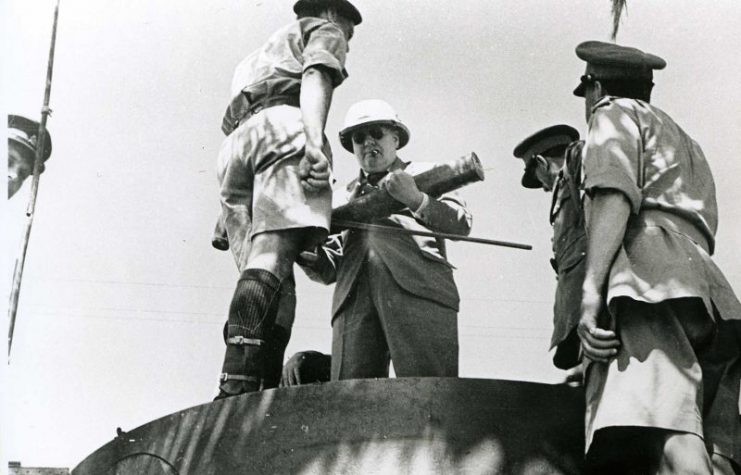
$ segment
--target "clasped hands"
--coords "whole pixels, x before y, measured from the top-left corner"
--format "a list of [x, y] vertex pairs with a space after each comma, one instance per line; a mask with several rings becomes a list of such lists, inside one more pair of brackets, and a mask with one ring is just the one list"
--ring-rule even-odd
[[602, 296], [599, 292], [590, 292], [585, 290], [583, 295], [580, 320], [577, 327], [577, 332], [580, 339], [583, 353], [585, 357], [595, 362], [607, 363], [617, 354], [620, 342], [615, 331], [598, 327], [598, 319], [604, 307], [604, 300]]
[[300, 161], [298, 171], [302, 186], [306, 192], [317, 192], [331, 188], [330, 178], [331, 172], [329, 160], [322, 151], [321, 148], [307, 145], [305, 149], [304, 156]]

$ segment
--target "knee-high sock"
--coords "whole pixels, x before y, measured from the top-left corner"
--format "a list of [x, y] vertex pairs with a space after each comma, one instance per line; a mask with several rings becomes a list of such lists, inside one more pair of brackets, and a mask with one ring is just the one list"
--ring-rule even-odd
[[248, 376], [256, 379], [259, 385], [259, 380], [263, 377], [265, 352], [263, 347], [273, 328], [278, 308], [280, 285], [279, 279], [268, 271], [260, 269], [248, 269], [243, 273], [238, 282], [230, 307], [226, 334], [227, 345], [222, 372], [228, 375]]
[[264, 341], [273, 327], [277, 313], [279, 299], [280, 281], [275, 275], [268, 271], [260, 269], [248, 269], [241, 274], [230, 306], [228, 319], [227, 338], [228, 343], [234, 342], [235, 337]]

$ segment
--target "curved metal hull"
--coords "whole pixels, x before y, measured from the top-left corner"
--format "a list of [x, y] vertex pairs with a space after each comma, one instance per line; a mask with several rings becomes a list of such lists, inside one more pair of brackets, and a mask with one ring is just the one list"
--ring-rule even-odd
[[211, 474], [338, 474], [375, 473], [384, 474], [455, 473], [478, 474], [503, 473], [580, 473], [582, 468], [584, 403], [582, 390], [566, 386], [508, 381], [448, 378], [401, 378], [397, 379], [355, 380], [272, 390], [235, 397], [190, 408], [151, 422], [118, 437], [86, 458], [72, 471], [72, 475]]

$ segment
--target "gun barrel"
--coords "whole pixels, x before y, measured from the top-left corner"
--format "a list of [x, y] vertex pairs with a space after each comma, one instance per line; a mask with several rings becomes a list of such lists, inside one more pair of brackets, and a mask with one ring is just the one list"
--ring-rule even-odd
[[[484, 180], [484, 169], [476, 154], [472, 152], [457, 159], [436, 166], [414, 177], [415, 182], [420, 190], [435, 198], [460, 188], [468, 184]], [[359, 197], [348, 203], [332, 210], [332, 226], [331, 233], [341, 232], [345, 227], [337, 223], [346, 222], [366, 222], [377, 218], [381, 218], [402, 210], [405, 206], [388, 194], [387, 190], [379, 189]]]
[[[420, 190], [435, 198], [469, 184], [484, 180], [484, 169], [476, 153], [472, 152], [457, 159], [437, 165], [430, 169], [414, 177], [415, 182]], [[384, 217], [404, 209], [404, 205], [390, 196], [386, 190], [378, 189], [357, 198], [351, 202], [334, 209], [331, 216], [332, 223], [330, 233], [334, 234], [348, 228], [341, 223], [353, 222], [361, 223]], [[212, 239], [212, 246], [218, 250], [229, 250], [229, 245], [225, 227], [220, 217], [216, 224]]]

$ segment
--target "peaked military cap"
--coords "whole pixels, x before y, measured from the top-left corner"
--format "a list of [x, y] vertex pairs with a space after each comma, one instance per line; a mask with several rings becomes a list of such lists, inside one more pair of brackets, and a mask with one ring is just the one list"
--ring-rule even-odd
[[598, 41], [586, 41], [576, 46], [576, 55], [581, 59], [587, 62], [586, 71], [579, 84], [573, 92], [575, 96], [584, 97], [586, 85], [589, 81], [604, 79], [644, 79], [649, 81], [653, 79], [653, 70], [662, 70], [666, 65], [666, 61], [658, 56], [644, 52], [636, 48]]
[[555, 147], [561, 146], [565, 147], [580, 138], [579, 131], [568, 125], [560, 124], [545, 128], [536, 132], [525, 139], [514, 148], [513, 154], [516, 158], [525, 160], [525, 170], [521, 182], [522, 186], [526, 188], [541, 188], [542, 185], [535, 175], [533, 164], [534, 157], [539, 154], [542, 154]]
[[[14, 115], [8, 115], [8, 140], [20, 145], [28, 151], [35, 157], [36, 149], [38, 142], [38, 131], [40, 124], [37, 122], [22, 116]], [[52, 142], [48, 130], [45, 131], [44, 150], [41, 158], [45, 161], [50, 157], [52, 149]]]
[[358, 9], [348, 0], [298, 0], [294, 5], [293, 9], [296, 14], [300, 14], [305, 9], [311, 7], [332, 7], [336, 9], [339, 14], [351, 20], [355, 25], [359, 25], [362, 21], [362, 17]]

